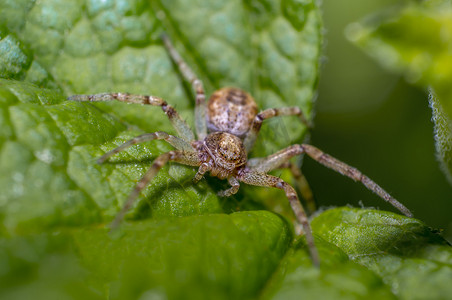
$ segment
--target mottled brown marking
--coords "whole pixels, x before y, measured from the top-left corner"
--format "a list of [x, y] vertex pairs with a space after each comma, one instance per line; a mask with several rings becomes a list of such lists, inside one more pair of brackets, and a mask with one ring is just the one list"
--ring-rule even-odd
[[166, 104], [162, 106], [162, 108], [165, 112], [169, 118], [172, 118], [177, 114], [173, 107], [170, 106], [165, 103]]
[[244, 150], [243, 142], [237, 136], [224, 132], [217, 132], [211, 134], [207, 136], [205, 140], [205, 144], [212, 154], [214, 159], [223, 159], [224, 162], [234, 164], [235, 167], [245, 164], [247, 160], [247, 156]]
[[247, 101], [248, 95], [242, 91], [237, 89], [228, 89], [225, 96], [227, 101], [230, 102], [231, 102], [236, 105], [240, 105], [243, 106], [247, 104]]
[[253, 98], [249, 94], [242, 90], [235, 88], [227, 87], [229, 88], [223, 88], [213, 93], [209, 99], [208, 106], [207, 122], [208, 129], [212, 132], [221, 131], [230, 133], [237, 136], [242, 137], [248, 132], [253, 121], [258, 111], [257, 106]]

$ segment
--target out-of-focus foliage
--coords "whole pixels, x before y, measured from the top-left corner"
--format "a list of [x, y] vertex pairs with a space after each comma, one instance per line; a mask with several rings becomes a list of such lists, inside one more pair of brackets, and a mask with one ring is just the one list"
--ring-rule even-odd
[[446, 175], [452, 184], [452, 155], [451, 140], [452, 126], [450, 120], [452, 113], [452, 56], [452, 3], [448, 0], [439, 0], [437, 1], [414, 1], [393, 10], [371, 16], [359, 23], [353, 23], [347, 29], [347, 35], [349, 39], [361, 47], [370, 55], [379, 61], [381, 65], [393, 71], [402, 73], [409, 82], [425, 87], [430, 87], [435, 95], [431, 96], [430, 100], [434, 115], [436, 147]]
[[349, 209], [344, 208], [328, 210], [315, 219], [312, 224], [315, 232], [328, 241], [339, 247], [350, 257], [355, 261], [373, 271], [381, 277], [385, 283], [389, 285], [394, 293], [402, 299], [447, 299], [450, 295], [450, 287], [442, 280], [452, 277], [452, 247], [437, 234], [418, 220], [404, 217], [390, 213], [380, 211]]

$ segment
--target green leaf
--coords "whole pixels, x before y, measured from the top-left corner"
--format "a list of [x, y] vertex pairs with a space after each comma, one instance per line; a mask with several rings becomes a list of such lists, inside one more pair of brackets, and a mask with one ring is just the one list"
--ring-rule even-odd
[[143, 294], [159, 294], [172, 299], [186, 298], [187, 293], [194, 298], [216, 299], [247, 298], [255, 296], [274, 270], [293, 239], [289, 226], [283, 219], [269, 212], [242, 212], [229, 215], [212, 215], [142, 222], [124, 226], [122, 238], [112, 239], [103, 228], [78, 232], [74, 236], [82, 260], [87, 268], [93, 272], [93, 277], [103, 283], [110, 282], [111, 297], [115, 299], [125, 299], [138, 298]]
[[[44, 297], [52, 291], [71, 299], [78, 299], [82, 296], [95, 299], [125, 299], [155, 296], [177, 299], [188, 295], [198, 298], [254, 298], [258, 295], [265, 299], [274, 298], [291, 299], [324, 297], [338, 299], [396, 299], [425, 298], [426, 293], [436, 299], [447, 298], [451, 291], [449, 282], [451, 267], [452, 248], [420, 222], [393, 214], [376, 211], [343, 208], [325, 211], [313, 220], [313, 226], [317, 244], [322, 260], [321, 269], [313, 267], [303, 239], [289, 248], [293, 237], [287, 221], [272, 213], [263, 211], [234, 213], [230, 215], [210, 215], [142, 221], [124, 224], [119, 238], [108, 235], [106, 228], [88, 227], [75, 231], [62, 230], [51, 233], [0, 239], [0, 256], [3, 262], [0, 277], [0, 295], [5, 298]], [[62, 274], [58, 267], [73, 271]]]
[[[227, 5], [220, 1], [212, 1], [202, 4], [203, 10], [196, 9], [201, 5], [184, 0], [146, 2], [137, 0], [105, 1], [87, 1], [86, 7], [80, 4], [84, 1], [69, 1], [65, 3], [53, 0], [41, 1], [37, 4], [23, 0], [22, 7], [14, 1], [7, 0], [0, 15], [7, 22], [6, 26], [17, 38], [28, 46], [26, 50], [32, 54], [40, 64], [53, 75], [66, 94], [81, 93], [98, 93], [104, 91], [118, 91], [157, 95], [176, 105], [185, 118], [192, 119], [193, 95], [187, 84], [180, 85], [180, 76], [175, 70], [159, 39], [160, 33], [165, 32], [171, 37], [184, 58], [204, 82], [208, 94], [223, 86], [233, 85], [249, 91], [256, 99], [262, 109], [292, 105], [300, 106], [310, 119], [312, 102], [317, 84], [321, 39], [321, 24], [317, 7], [313, 1], [285, 1], [270, 3], [255, 1], [244, 4], [239, 1], [229, 1]], [[262, 136], [255, 151], [257, 155], [269, 154], [292, 142], [301, 140], [305, 132], [304, 126], [298, 122], [292, 122], [292, 117], [285, 120], [274, 119], [264, 126]], [[150, 110], [115, 104], [108, 108], [131, 124], [136, 124], [145, 131], [153, 131], [158, 124], [159, 129], [172, 131], [163, 115], [153, 116], [155, 122], [149, 123]], [[23, 18], [22, 23], [10, 17], [18, 15]]]
[[376, 274], [362, 266], [349, 260], [346, 254], [337, 247], [320, 238], [316, 238], [316, 243], [322, 259], [320, 269], [313, 267], [302, 243], [299, 243], [288, 251], [264, 291], [263, 296], [264, 299], [351, 299], [396, 299], [389, 288]]
[[69, 235], [59, 232], [43, 233], [30, 236], [0, 237], [0, 298], [5, 299], [94, 299], [103, 299], [93, 290], [92, 286], [87, 285], [88, 273], [80, 264], [74, 252], [72, 239]]
[[452, 6], [450, 0], [439, 0], [437, 1], [422, 1], [410, 2], [406, 5], [374, 15], [361, 22], [348, 25], [346, 33], [348, 38], [377, 60], [384, 67], [392, 71], [403, 74], [407, 81], [425, 88], [431, 88], [434, 96], [430, 100], [434, 116], [436, 147], [444, 172], [452, 185], [452, 153], [450, 149], [450, 143], [452, 131], [450, 120], [452, 113], [452, 62], [452, 49], [450, 45], [452, 33]]
[[[174, 133], [169, 122], [159, 108], [119, 103], [77, 103], [64, 100], [71, 94], [113, 91], [150, 94], [162, 97], [177, 108], [189, 123], [193, 123], [193, 94], [189, 85], [183, 81], [163, 48], [159, 36], [163, 31], [169, 35], [184, 58], [204, 82], [208, 94], [221, 86], [234, 85], [251, 92], [262, 108], [299, 105], [309, 118], [318, 77], [318, 66], [321, 44], [321, 22], [315, 1], [208, 1], [76, 0], [3, 0], [0, 5], [0, 96], [0, 235], [0, 298], [42, 298], [92, 299], [175, 298], [267, 298], [305, 295], [312, 298], [326, 295], [348, 298], [394, 297], [391, 277], [361, 262], [364, 266], [349, 260], [347, 249], [326, 238], [325, 230], [313, 227], [322, 261], [321, 270], [313, 268], [303, 238], [293, 244], [293, 231], [288, 221], [273, 213], [262, 211], [220, 214], [238, 209], [255, 209], [268, 202], [286, 205], [287, 200], [281, 192], [273, 194], [264, 189], [244, 191], [231, 199], [220, 200], [215, 194], [224, 187], [219, 180], [209, 179], [193, 184], [194, 168], [174, 164], [166, 165], [144, 191], [117, 236], [109, 236], [104, 225], [114, 217], [131, 190], [156, 156], [172, 148], [160, 141], [133, 146], [102, 165], [95, 164], [98, 157], [129, 139], [144, 132], [163, 130]], [[265, 125], [254, 155], [264, 155], [304, 139], [305, 127], [293, 118], [274, 120]], [[334, 217], [324, 220], [334, 231]], [[354, 239], [369, 235], [368, 231], [357, 232]], [[345, 238], [347, 232], [336, 232], [338, 239]], [[327, 211], [313, 220], [318, 224]], [[426, 240], [425, 245], [435, 245], [435, 241]], [[445, 254], [449, 253], [447, 246], [442, 245]], [[384, 238], [388, 243], [394, 236]]]
[[[1, 213], [5, 230], [10, 233], [38, 231], [46, 227], [63, 226], [78, 226], [91, 223], [108, 221], [115, 215], [137, 180], [149, 165], [149, 159], [155, 158], [159, 154], [170, 150], [170, 146], [159, 142], [135, 147], [113, 158], [109, 164], [97, 165], [95, 161], [106, 149], [110, 149], [139, 134], [135, 131], [131, 131], [114, 117], [104, 113], [90, 105], [66, 101], [62, 95], [49, 90], [39, 89], [29, 84], [2, 80], [0, 81], [5, 134], [8, 139], [4, 139], [0, 156], [0, 163], [4, 172], [0, 176], [2, 210]], [[191, 181], [194, 175], [194, 169], [178, 165], [172, 165], [164, 168], [153, 182], [143, 193], [146, 198], [153, 199], [146, 204], [152, 209], [146, 215], [163, 216], [186, 215], [220, 211], [219, 202], [213, 190], [204, 182], [194, 186]], [[141, 209], [140, 214], [146, 213]]]
[[[10, 79], [23, 80], [64, 93], [51, 96], [58, 99], [43, 106], [26, 104], [26, 94], [36, 98], [41, 90], [5, 80], [2, 84], [5, 94], [2, 108], [5, 124], [1, 137], [5, 143], [3, 154], [4, 165], [9, 171], [1, 181], [8, 191], [3, 196], [4, 227], [9, 233], [36, 230], [44, 226], [77, 225], [108, 221], [115, 215], [135, 183], [142, 175], [152, 159], [171, 148], [160, 142], [137, 146], [114, 157], [111, 162], [101, 166], [95, 165], [95, 158], [140, 133], [162, 130], [174, 133], [166, 117], [159, 108], [119, 103], [100, 103], [95, 105], [64, 102], [64, 94], [116, 91], [157, 95], [174, 105], [191, 124], [193, 117], [193, 93], [188, 84], [183, 82], [164, 49], [159, 37], [163, 31], [169, 35], [182, 55], [204, 82], [208, 93], [224, 85], [235, 85], [250, 91], [262, 108], [300, 105], [309, 118], [317, 81], [321, 39], [321, 24], [317, 7], [313, 2], [249, 3], [245, 5], [236, 0], [225, 5], [220, 1], [204, 4], [202, 13], [212, 16], [205, 24], [199, 24], [200, 12], [191, 1], [146, 2], [137, 0], [123, 1], [71, 1], [14, 1], [4, 0], [0, 16], [3, 21], [1, 36], [1, 76]], [[197, 185], [190, 184], [195, 171], [187, 167], [172, 165], [163, 169], [144, 194], [146, 201], [138, 202], [135, 217], [188, 215], [222, 211], [216, 195], [217, 190], [203, 182]], [[277, 119], [264, 127], [255, 154], [268, 154], [303, 138], [305, 129], [301, 123]], [[58, 199], [68, 199], [64, 204]]]
[[[135, 146], [113, 157], [108, 163], [97, 165], [96, 158], [138, 134], [160, 130], [175, 133], [166, 117], [159, 108], [117, 103], [77, 103], [64, 100], [68, 95], [114, 91], [156, 95], [166, 99], [192, 124], [194, 98], [189, 84], [184, 82], [162, 46], [159, 36], [166, 31], [182, 55], [203, 81], [208, 94], [225, 85], [238, 86], [252, 93], [261, 107], [300, 106], [309, 119], [317, 83], [321, 41], [321, 22], [318, 8], [314, 1], [248, 2], [244, 5], [241, 1], [197, 3], [191, 1], [83, 0], [5, 0], [0, 3], [0, 87], [0, 231], [0, 282], [0, 298], [69, 298], [133, 298], [138, 294], [152, 296], [193, 294], [245, 298], [257, 296], [291, 244], [293, 231], [279, 216], [266, 212], [239, 213], [229, 216], [211, 213], [230, 212], [240, 207], [257, 208], [261, 200], [242, 193], [235, 198], [221, 201], [215, 194], [224, 186], [217, 180], [205, 180], [192, 184], [195, 169], [175, 164], [166, 165], [145, 190], [128, 218], [148, 220], [124, 225], [120, 239], [110, 238], [102, 226], [114, 217], [133, 187], [156, 156], [172, 148], [160, 141]], [[264, 155], [303, 139], [306, 129], [294, 116], [285, 120], [274, 120], [265, 125], [254, 155]], [[64, 268], [68, 272], [63, 274], [57, 268]]]
[[385, 282], [400, 299], [445, 299], [449, 297], [452, 291], [450, 280], [452, 276], [452, 247], [437, 233], [418, 220], [387, 212], [346, 208], [327, 210], [312, 221], [312, 226], [314, 231], [323, 238], [339, 247], [353, 260], [373, 271]]
[[434, 134], [435, 144], [437, 155], [438, 160], [440, 163], [441, 168], [449, 182], [452, 184], [452, 123], [450, 117], [445, 112], [442, 105], [432, 90], [431, 92], [430, 90], [429, 101], [432, 112], [434, 125]]
[[247, 298], [255, 297], [278, 264], [293, 239], [293, 235], [287, 222], [273, 213], [262, 211], [257, 212], [242, 212], [229, 215], [211, 215], [159, 220], [149, 220], [127, 224], [122, 229], [122, 236], [115, 238], [109, 235], [107, 229], [89, 227], [75, 231], [64, 230], [50, 234], [0, 239], [0, 254], [4, 263], [0, 277], [0, 297], [5, 298], [43, 298], [51, 292], [69, 299], [80, 299], [86, 295], [91, 298], [128, 299], [156, 296], [174, 299], [184, 298], [188, 295], [194, 298], [216, 299]]

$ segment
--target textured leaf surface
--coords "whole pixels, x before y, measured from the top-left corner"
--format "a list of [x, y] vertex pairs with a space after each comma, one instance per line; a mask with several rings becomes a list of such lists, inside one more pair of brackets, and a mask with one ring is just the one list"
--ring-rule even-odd
[[[37, 297], [44, 299], [50, 293], [69, 299], [79, 299], [87, 296], [96, 299], [133, 299], [143, 297], [163, 297], [173, 299], [185, 298], [187, 294], [199, 299], [215, 299], [247, 298], [256, 294], [262, 287], [286, 251], [292, 239], [290, 228], [285, 220], [268, 211], [237, 213], [229, 215], [214, 215], [135, 222], [122, 227], [122, 237], [111, 237], [106, 229], [89, 227], [75, 231], [62, 230], [57, 233], [0, 239], [2, 261], [8, 263], [2, 267], [1, 278], [1, 295], [4, 299]], [[24, 272], [29, 277], [23, 278]]]
[[283, 219], [267, 211], [234, 213], [230, 215], [213, 215], [172, 219], [137, 223], [125, 227], [121, 238], [112, 240], [104, 229], [84, 231], [74, 234], [83, 262], [95, 275], [95, 279], [101, 282], [113, 282], [110, 287], [112, 297], [118, 299], [134, 298], [149, 294], [160, 294], [172, 299], [185, 298], [187, 294], [196, 299], [214, 299], [248, 298], [256, 295], [276, 267], [292, 240], [292, 235], [288, 225]]
[[[99, 156], [127, 140], [144, 132], [162, 130], [175, 133], [159, 108], [109, 103], [92, 104], [68, 102], [64, 99], [70, 94], [115, 91], [156, 95], [166, 99], [192, 124], [193, 93], [177, 72], [158, 38], [164, 31], [170, 36], [180, 52], [204, 82], [208, 93], [225, 85], [238, 86], [252, 93], [262, 108], [298, 105], [309, 118], [317, 81], [321, 39], [321, 24], [317, 7], [313, 2], [282, 1], [270, 4], [257, 2], [244, 5], [240, 1], [200, 3], [189, 1], [118, 1], [76, 0], [58, 1], [6, 0], [0, 3], [0, 78], [0, 147], [0, 213], [2, 240], [0, 252], [1, 298], [125, 298], [161, 296], [181, 297], [181, 292], [227, 298], [231, 295], [244, 298], [257, 295], [290, 245], [292, 238], [291, 230], [280, 217], [269, 213], [199, 216], [224, 211], [216, 192], [223, 187], [216, 181], [192, 184], [194, 169], [174, 164], [163, 168], [130, 214], [135, 219], [153, 219], [146, 222], [136, 222], [123, 228], [124, 237], [117, 240], [107, 237], [105, 229], [95, 229], [96, 224], [105, 224], [112, 219], [135, 184], [155, 157], [172, 148], [161, 142], [148, 143], [130, 148], [102, 166], [94, 163]], [[257, 153], [266, 154], [303, 138], [305, 127], [290, 119], [265, 125]], [[224, 206], [228, 213], [240, 207], [257, 207], [253, 204], [241, 206], [243, 195]], [[194, 217], [165, 220], [168, 217], [190, 216]], [[66, 275], [58, 271], [58, 267], [69, 271]]]
[[443, 107], [441, 103], [437, 97], [431, 89], [429, 97], [429, 103], [432, 110], [433, 120], [435, 125], [434, 130], [435, 145], [437, 153], [437, 157], [441, 167], [449, 182], [452, 183], [452, 123], [449, 115], [445, 112]]
[[[59, 93], [14, 81], [1, 80], [2, 95], [2, 108], [5, 113], [4, 126], [10, 136], [3, 142], [0, 157], [3, 172], [0, 176], [0, 182], [3, 188], [1, 196], [3, 225], [5, 232], [12, 233], [38, 231], [44, 227], [65, 226], [76, 226], [110, 220], [118, 210], [137, 180], [149, 165], [149, 160], [171, 148], [164, 143], [152, 143], [136, 147], [114, 158], [109, 164], [97, 165], [95, 161], [106, 149], [110, 149], [137, 135], [139, 131], [129, 131], [126, 126], [115, 118], [88, 104], [69, 102]], [[151, 199], [146, 204], [152, 209], [141, 209], [140, 213], [157, 216], [189, 215], [221, 211], [218, 199], [213, 190], [204, 182], [197, 185], [190, 184], [195, 170], [179, 165], [172, 165], [164, 168], [153, 182], [143, 193], [146, 198]]]
[[[189, 86], [180, 79], [158, 38], [163, 31], [171, 37], [177, 48], [204, 82], [208, 93], [222, 86], [233, 85], [251, 91], [261, 108], [297, 105], [309, 116], [317, 82], [321, 39], [321, 24], [317, 4], [312, 1], [225, 1], [57, 0], [5, 0], [0, 3], [0, 78], [0, 136], [0, 296], [6, 299], [65, 299], [202, 298], [213, 299], [297, 298], [301, 295], [311, 298], [382, 298], [403, 297], [404, 290], [392, 287], [399, 278], [356, 259], [346, 246], [335, 242], [323, 227], [313, 226], [323, 263], [321, 270], [313, 269], [302, 238], [293, 244], [293, 231], [288, 221], [273, 213], [262, 211], [220, 214], [231, 211], [261, 208], [263, 203], [287, 203], [282, 193], [273, 194], [264, 189], [246, 191], [229, 200], [218, 199], [216, 192], [224, 187], [219, 180], [206, 179], [195, 185], [191, 181], [196, 170], [173, 163], [163, 168], [128, 216], [134, 222], [126, 222], [117, 235], [109, 236], [104, 225], [112, 219], [134, 185], [155, 157], [172, 148], [161, 142], [147, 143], [130, 148], [101, 166], [94, 163], [99, 156], [142, 132], [161, 130], [175, 133], [159, 108], [117, 103], [88, 104], [65, 101], [66, 96], [75, 93], [94, 93], [112, 91], [151, 94], [162, 97], [172, 104], [192, 123], [193, 96]], [[294, 118], [276, 120], [265, 125], [255, 155], [263, 155], [302, 139], [305, 128]], [[315, 224], [329, 224], [339, 240], [349, 238], [348, 233], [334, 231], [343, 216], [327, 211], [316, 218]], [[375, 237], [375, 232], [356, 223], [353, 240]], [[449, 246], [439, 245], [440, 253], [432, 253], [429, 258], [439, 260], [450, 252]], [[388, 233], [382, 240], [389, 244], [397, 237]], [[419, 240], [426, 245], [437, 247], [437, 240]], [[360, 215], [359, 209], [349, 214]]]
[[431, 88], [434, 92], [430, 100], [434, 116], [436, 148], [444, 171], [448, 179], [452, 184], [452, 166], [451, 137], [452, 131], [450, 119], [452, 115], [452, 51], [451, 45], [452, 41], [452, 2], [448, 0], [439, 0], [437, 1], [427, 1], [413, 2], [392, 11], [375, 15], [361, 22], [349, 25], [347, 32], [349, 39], [361, 47], [384, 66], [390, 70], [403, 74], [408, 81], [426, 88]]
[[[198, 3], [191, 1], [148, 1], [132, 0], [102, 1], [98, 0], [38, 1], [23, 1], [4, 0], [0, 11], [1, 37], [5, 47], [0, 47], [2, 77], [28, 81], [43, 87], [60, 90], [64, 96], [81, 93], [94, 93], [114, 91], [156, 95], [165, 99], [174, 106], [189, 123], [193, 123], [193, 94], [189, 85], [182, 81], [162, 45], [159, 37], [164, 31], [171, 37], [177, 49], [203, 81], [208, 94], [223, 86], [233, 85], [250, 91], [262, 109], [292, 105], [300, 106], [309, 119], [317, 81], [321, 42], [321, 22], [316, 4], [312, 1], [286, 1], [267, 3], [257, 1], [244, 4], [239, 1]], [[141, 151], [132, 149], [122, 156], [118, 155], [116, 162], [123, 160], [124, 164], [105, 165], [101, 168], [91, 166], [96, 157], [110, 149], [137, 134], [159, 130], [175, 133], [166, 117], [159, 108], [117, 103], [101, 103], [95, 105], [104, 112], [111, 112], [122, 125], [133, 125], [134, 131], [120, 133], [127, 128], [108, 133], [102, 141], [89, 141], [91, 128], [80, 125], [89, 122], [82, 114], [72, 110], [80, 119], [77, 126], [67, 125], [65, 129], [73, 152], [68, 158], [69, 176], [84, 192], [106, 210], [102, 215], [111, 217], [124, 200], [133, 185], [156, 155], [167, 149], [160, 142], [158, 152], [144, 153], [150, 149], [143, 147]], [[275, 118], [264, 125], [254, 155], [266, 155], [304, 138], [305, 128], [294, 116], [283, 119]], [[203, 193], [204, 208], [192, 207], [186, 203], [181, 208], [173, 202], [153, 200], [151, 205], [177, 210], [169, 215], [186, 215], [203, 211], [220, 212], [219, 204], [210, 204], [217, 200], [213, 194]], [[171, 189], [176, 186], [190, 188], [188, 175], [176, 183], [171, 180], [166, 183], [170, 195], [182, 194]], [[172, 167], [168, 170], [188, 172], [188, 168]], [[131, 161], [143, 161], [144, 157], [149, 158], [145, 164], [130, 164]], [[158, 215], [168, 215], [164, 213], [153, 210]], [[162, 193], [165, 199], [172, 197]]]
[[302, 247], [301, 243], [297, 244], [287, 252], [263, 293], [263, 299], [298, 299], [303, 298], [314, 299], [318, 298], [329, 299], [397, 299], [390, 289], [376, 274], [362, 266], [349, 260], [347, 256], [342, 250], [318, 237], [316, 241], [319, 248], [322, 261], [322, 265], [320, 269], [314, 268], [310, 262], [310, 258]]
[[[178, 50], [205, 83], [208, 94], [223, 86], [234, 85], [249, 91], [257, 100], [261, 108], [297, 105], [309, 116], [317, 82], [321, 37], [321, 23], [316, 5], [311, 1], [285, 1], [270, 3], [255, 1], [244, 4], [239, 1], [212, 1], [200, 3], [182, 0], [149, 2], [136, 0], [100, 1], [81, 1], [73, 0], [64, 2], [49, 0], [37, 2], [23, 0], [21, 4], [11, 0], [4, 0], [1, 17], [6, 23], [2, 34], [5, 58], [3, 64], [5, 78], [24, 78], [28, 74], [33, 56], [55, 78], [66, 94], [81, 93], [96, 93], [104, 91], [123, 91], [157, 95], [176, 105], [179, 110], [184, 111], [193, 106], [193, 96], [187, 85], [180, 85], [180, 79], [160, 42], [159, 35], [165, 31], [173, 40]], [[300, 122], [278, 121], [269, 124], [268, 129], [262, 138], [258, 153], [269, 153], [303, 137], [304, 129]], [[150, 114], [146, 109], [112, 104], [111, 108], [129, 122], [147, 131], [155, 130], [156, 125], [165, 130], [171, 130], [163, 116], [155, 114], [153, 122], [148, 122]], [[183, 114], [186, 119], [192, 117], [190, 110]], [[31, 82], [39, 82], [32, 77]], [[23, 19], [17, 20], [19, 14]]]
[[402, 299], [449, 299], [451, 292], [450, 279], [452, 275], [452, 248], [446, 241], [420, 221], [387, 212], [341, 208], [329, 210], [317, 217], [312, 224], [315, 232], [326, 240], [341, 248], [352, 260], [365, 266], [380, 276], [387, 285], [391, 287], [393, 292]]

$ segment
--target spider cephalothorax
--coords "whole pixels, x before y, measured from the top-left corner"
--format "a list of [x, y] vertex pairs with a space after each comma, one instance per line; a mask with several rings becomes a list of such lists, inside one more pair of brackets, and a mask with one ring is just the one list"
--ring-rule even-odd
[[135, 144], [158, 139], [164, 140], [177, 149], [160, 155], [138, 183], [112, 224], [112, 228], [118, 226], [127, 211], [144, 188], [167, 162], [172, 161], [187, 165], [199, 167], [193, 182], [199, 181], [206, 172], [221, 179], [227, 179], [231, 187], [218, 193], [221, 196], [230, 196], [237, 193], [241, 182], [252, 185], [277, 188], [284, 191], [298, 222], [302, 225], [313, 262], [318, 266], [320, 262], [306, 214], [293, 187], [281, 179], [266, 173], [276, 169], [289, 168], [292, 172], [306, 201], [313, 207], [312, 197], [304, 177], [299, 170], [289, 160], [293, 157], [304, 153], [320, 163], [356, 181], [362, 182], [365, 186], [408, 216], [412, 216], [411, 212], [374, 182], [356, 169], [330, 156], [314, 146], [306, 144], [298, 144], [290, 146], [267, 157], [247, 159], [248, 154], [252, 148], [264, 120], [277, 116], [297, 115], [302, 123], [309, 124], [298, 107], [269, 108], [258, 113], [256, 102], [248, 93], [236, 88], [223, 88], [213, 93], [207, 104], [202, 83], [182, 59], [167, 37], [163, 37], [163, 41], [171, 57], [178, 66], [185, 79], [191, 83], [196, 94], [195, 121], [197, 141], [192, 130], [180, 117], [175, 109], [162, 99], [154, 96], [133, 95], [122, 93], [109, 93], [90, 95], [75, 95], [68, 98], [69, 100], [84, 101], [101, 101], [116, 100], [131, 103], [139, 103], [160, 106], [172, 123], [179, 137], [160, 131], [141, 135], [108, 152], [99, 159], [100, 164], [113, 155]]
[[208, 135], [203, 142], [204, 148], [208, 155], [201, 153], [200, 158], [202, 162], [208, 164], [211, 175], [223, 179], [236, 174], [233, 174], [237, 168], [246, 164], [247, 160], [246, 152], [242, 140], [236, 136], [226, 132], [216, 132]]

